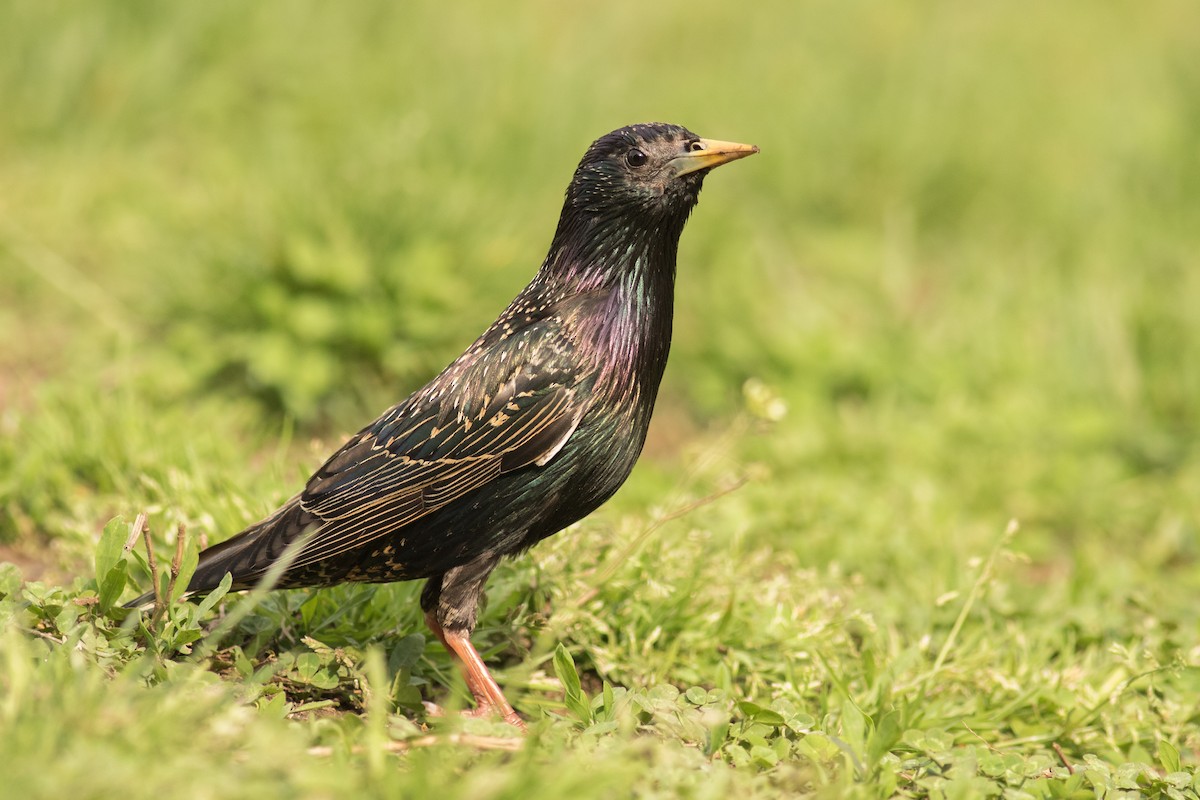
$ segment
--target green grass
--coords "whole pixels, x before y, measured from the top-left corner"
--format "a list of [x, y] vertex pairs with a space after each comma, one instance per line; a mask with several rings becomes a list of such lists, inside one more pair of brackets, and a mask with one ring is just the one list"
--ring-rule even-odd
[[[34, 797], [890, 797], [1198, 797], [1200, 786], [1200, 228], [1200, 14], [1191, 3], [813, 3], [513, 5], [22, 3], [0, 10], [0, 561], [0, 649], [0, 775], [7, 794]], [[416, 584], [269, 594], [251, 608], [232, 596], [214, 611], [178, 603], [158, 622], [110, 606], [148, 583], [142, 551], [120, 552], [134, 516], [146, 512], [161, 562], [170, 561], [178, 527], [219, 540], [274, 509], [345, 435], [434, 374], [495, 316], [541, 261], [572, 166], [595, 135], [651, 118], [683, 123], [706, 136], [758, 143], [763, 154], [714, 174], [682, 242], [674, 347], [647, 454], [620, 495], [591, 518], [496, 571], [475, 640], [532, 729], [518, 751], [490, 720], [426, 719], [420, 700], [464, 707], [467, 690], [420, 620]]]

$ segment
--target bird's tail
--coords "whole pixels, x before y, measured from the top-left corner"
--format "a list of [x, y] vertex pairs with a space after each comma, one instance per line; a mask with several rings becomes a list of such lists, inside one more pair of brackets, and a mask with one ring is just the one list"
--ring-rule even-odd
[[[297, 538], [311, 528], [313, 522], [308, 513], [301, 508], [298, 495], [268, 517], [224, 541], [207, 548], [199, 554], [198, 564], [188, 584], [185, 596], [206, 593], [216, 588], [228, 573], [233, 577], [232, 590], [251, 588], [286, 548]], [[148, 606], [155, 598], [152, 590], [123, 605], [128, 609]]]
[[142, 594], [133, 600], [123, 604], [123, 608], [142, 608], [151, 605], [154, 599], [154, 592], [153, 591]]

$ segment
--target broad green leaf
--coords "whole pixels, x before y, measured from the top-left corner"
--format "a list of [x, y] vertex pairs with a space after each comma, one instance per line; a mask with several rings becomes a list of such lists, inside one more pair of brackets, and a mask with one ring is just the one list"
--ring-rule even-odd
[[1167, 773], [1179, 772], [1181, 769], [1181, 760], [1178, 750], [1171, 744], [1164, 740], [1159, 742], [1158, 749], [1158, 754], [1159, 762]]
[[189, 628], [178, 632], [174, 639], [174, 645], [178, 648], [195, 642], [202, 638], [204, 634], [201, 630], [194, 628]]
[[111, 567], [99, 583], [99, 599], [98, 606], [101, 613], [107, 612], [119, 598], [126, 585], [127, 562], [121, 560]]
[[216, 589], [212, 590], [198, 605], [198, 614], [203, 615], [212, 609], [228, 592], [232, 583], [232, 577], [230, 573], [226, 573], [222, 580]]
[[842, 717], [841, 737], [853, 750], [857, 754], [862, 754], [865, 750], [867, 720], [853, 700], [845, 696], [841, 705]]
[[95, 579], [98, 587], [102, 585], [111, 571], [123, 557], [124, 544], [128, 534], [128, 525], [122, 517], [115, 517], [107, 523], [101, 535], [95, 551]]
[[867, 768], [873, 768], [896, 744], [900, 739], [899, 714], [894, 711], [889, 711], [882, 716], [875, 728], [868, 737], [866, 752]]
[[778, 762], [779, 756], [771, 747], [759, 745], [753, 745], [750, 750], [751, 760], [760, 766], [768, 768], [773, 766]]
[[[335, 688], [339, 685], [339, 679], [337, 675], [326, 670], [323, 670], [313, 675], [308, 682], [313, 686], [320, 689], [331, 690]], [[385, 686], [385, 690], [389, 687]]]
[[593, 718], [589, 700], [584, 692], [572, 657], [563, 645], [559, 644], [555, 652], [553, 661], [555, 672], [564, 690], [564, 702], [568, 710], [581, 722], [585, 725], [589, 724]]
[[0, 599], [14, 594], [19, 590], [22, 585], [22, 579], [20, 570], [16, 565], [9, 563], [0, 563]]
[[798, 742], [796, 746], [797, 751], [807, 756], [817, 763], [826, 763], [838, 755], [839, 749], [828, 737], [821, 733], [810, 733]]
[[69, 634], [76, 629], [82, 610], [70, 604], [66, 604], [54, 617], [54, 625], [57, 630], [64, 634]]
[[765, 708], [751, 701], [739, 701], [736, 706], [750, 721], [761, 724], [776, 727], [784, 725], [785, 721], [784, 717], [776, 711]]
[[706, 748], [706, 755], [711, 756], [721, 749], [727, 740], [730, 726], [728, 719], [724, 718], [710, 728]]
[[408, 708], [417, 709], [422, 706], [422, 697], [420, 691], [416, 685], [404, 685], [395, 690], [393, 700], [397, 706]]
[[388, 662], [388, 669], [390, 673], [395, 673], [403, 669], [410, 668], [416, 663], [424, 652], [426, 641], [422, 634], [415, 633], [404, 637], [394, 644], [389, 653]]
[[194, 573], [198, 564], [198, 557], [199, 551], [198, 544], [194, 541], [187, 541], [173, 593], [170, 599], [174, 603], [183, 596]]
[[608, 681], [603, 681], [602, 697], [604, 713], [607, 719], [612, 719], [615, 712], [615, 699], [613, 689], [611, 685]]
[[259, 712], [277, 719], [281, 719], [285, 718], [288, 712], [287, 697], [282, 691], [268, 698], [260, 698], [256, 703]]
[[748, 750], [739, 745], [733, 745], [725, 752], [731, 764], [735, 767], [744, 767], [749, 765], [750, 761], [750, 756]]
[[312, 680], [319, 670], [323, 668], [322, 660], [316, 653], [303, 653], [298, 656], [296, 660], [296, 672], [301, 680], [308, 682]]

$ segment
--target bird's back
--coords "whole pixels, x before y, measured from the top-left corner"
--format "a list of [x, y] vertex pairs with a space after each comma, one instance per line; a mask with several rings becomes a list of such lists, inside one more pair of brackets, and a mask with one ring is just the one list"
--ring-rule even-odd
[[676, 257], [679, 237], [709, 168], [758, 151], [748, 146], [700, 139], [682, 127], [655, 123], [622, 128], [592, 143], [570, 183], [550, 250], [533, 281], [479, 339], [432, 381], [356, 434], [315, 472], [303, 491], [267, 518], [202, 554], [189, 591], [210, 591], [229, 572], [236, 588], [254, 585], [286, 552], [292, 557], [277, 586], [313, 586], [348, 581], [387, 581], [439, 576], [432, 589], [445, 589], [441, 576], [473, 561], [478, 567], [459, 603], [467, 606], [498, 558], [523, 549], [585, 516], [610, 497], [626, 479], [642, 449], [670, 345]]
[[199, 593], [214, 588], [228, 571], [237, 589], [255, 584], [296, 539], [307, 536], [276, 586], [289, 587], [329, 585], [345, 581], [379, 582], [415, 579], [440, 574], [491, 551], [504, 556], [526, 548], [589, 514], [620, 488], [640, 453], [665, 360], [665, 348], [642, 375], [623, 368], [613, 360], [631, 357], [630, 345], [619, 337], [661, 335], [661, 331], [610, 331], [612, 291], [596, 290], [562, 299], [521, 296], [496, 323], [440, 375], [354, 436], [313, 475], [304, 491], [269, 517], [204, 553], [188, 590]]

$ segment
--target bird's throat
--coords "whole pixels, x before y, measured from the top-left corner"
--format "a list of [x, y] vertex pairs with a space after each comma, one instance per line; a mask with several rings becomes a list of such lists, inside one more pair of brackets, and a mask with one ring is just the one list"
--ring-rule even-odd
[[614, 401], [620, 398], [653, 402], [665, 367], [671, 339], [675, 279], [678, 244], [687, 216], [637, 215], [628, 214], [615, 217], [574, 213], [565, 208], [540, 277], [549, 293], [562, 299], [586, 295], [601, 296], [600, 308], [588, 316], [576, 334], [576, 346], [589, 351], [598, 366], [597, 389]]

